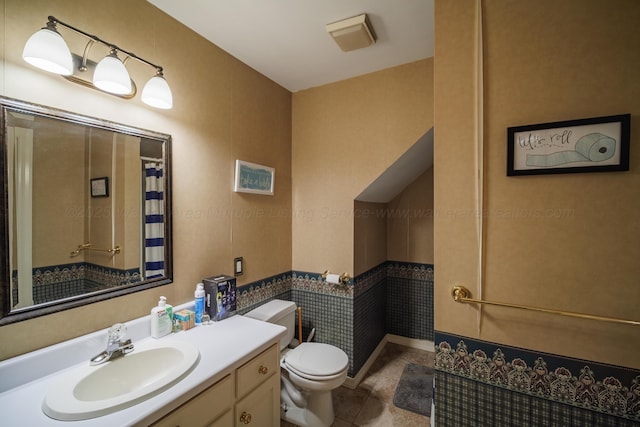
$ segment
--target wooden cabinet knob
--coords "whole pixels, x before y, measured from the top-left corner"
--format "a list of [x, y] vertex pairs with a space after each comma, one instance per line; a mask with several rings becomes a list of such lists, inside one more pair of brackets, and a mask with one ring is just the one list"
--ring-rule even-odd
[[251, 421], [251, 414], [244, 411], [243, 411], [241, 415], [240, 416], [240, 422], [242, 422], [244, 424], [249, 424]]
[[268, 372], [268, 368], [265, 366], [261, 365], [258, 370], [259, 373], [263, 375], [266, 375]]

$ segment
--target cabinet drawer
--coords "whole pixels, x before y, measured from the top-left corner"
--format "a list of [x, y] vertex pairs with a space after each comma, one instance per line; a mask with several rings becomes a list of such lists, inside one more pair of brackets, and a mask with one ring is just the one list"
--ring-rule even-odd
[[278, 359], [279, 353], [277, 345], [274, 345], [251, 360], [237, 370], [237, 394], [238, 398], [242, 397], [272, 375], [279, 372], [279, 361]]
[[234, 399], [233, 381], [231, 375], [227, 375], [226, 377], [176, 409], [160, 420], [152, 425], [155, 427], [160, 426], [208, 426], [221, 415], [226, 411], [233, 407]]

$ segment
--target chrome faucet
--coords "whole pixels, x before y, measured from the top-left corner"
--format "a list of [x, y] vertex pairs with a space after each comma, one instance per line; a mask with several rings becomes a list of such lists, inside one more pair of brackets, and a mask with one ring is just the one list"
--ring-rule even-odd
[[132, 343], [131, 339], [126, 338], [126, 325], [122, 323], [116, 323], [108, 331], [108, 341], [106, 350], [93, 357], [90, 361], [90, 366], [98, 365], [106, 362], [116, 357], [122, 356], [134, 350], [134, 346]]

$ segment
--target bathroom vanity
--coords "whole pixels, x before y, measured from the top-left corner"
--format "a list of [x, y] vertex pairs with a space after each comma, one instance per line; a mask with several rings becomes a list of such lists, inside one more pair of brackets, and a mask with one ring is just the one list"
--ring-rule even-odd
[[246, 424], [278, 426], [280, 417], [279, 407], [280, 393], [280, 382], [278, 348], [276, 344], [238, 368], [213, 385], [156, 422], [152, 426], [169, 427], [191, 425], [197, 420], [199, 425], [214, 427], [238, 426]]
[[284, 327], [236, 315], [221, 321], [172, 334], [159, 339], [150, 338], [149, 315], [126, 323], [128, 334], [134, 345], [134, 350], [123, 359], [150, 345], [195, 346], [199, 352], [199, 360], [181, 379], [156, 393], [129, 406], [101, 416], [77, 421], [61, 421], [48, 417], [42, 410], [43, 402], [48, 392], [67, 375], [89, 364], [89, 358], [104, 350], [107, 334], [106, 329], [11, 359], [0, 362], [0, 412], [2, 416], [2, 425], [8, 427], [29, 425], [48, 426], [165, 426], [188, 425], [239, 426], [249, 424], [265, 426], [278, 426], [280, 417], [279, 339], [286, 333]]

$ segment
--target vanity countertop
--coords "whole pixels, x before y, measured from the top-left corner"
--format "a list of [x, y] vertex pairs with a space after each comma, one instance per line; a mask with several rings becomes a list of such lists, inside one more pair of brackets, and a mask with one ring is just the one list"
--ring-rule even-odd
[[284, 327], [236, 315], [227, 319], [165, 336], [157, 340], [149, 337], [149, 316], [125, 323], [129, 329], [134, 344], [149, 340], [160, 342], [189, 342], [200, 350], [200, 361], [186, 377], [170, 388], [140, 403], [105, 416], [79, 421], [58, 421], [46, 416], [41, 409], [43, 400], [49, 388], [63, 373], [89, 363], [89, 358], [103, 350], [106, 342], [106, 329], [18, 357], [0, 362], [0, 383], [4, 383], [0, 397], [1, 424], [6, 427], [33, 426], [145, 426], [158, 419], [192, 398], [279, 340], [286, 331]]

